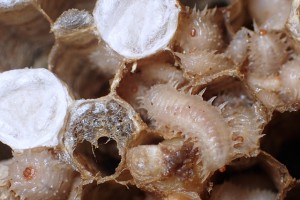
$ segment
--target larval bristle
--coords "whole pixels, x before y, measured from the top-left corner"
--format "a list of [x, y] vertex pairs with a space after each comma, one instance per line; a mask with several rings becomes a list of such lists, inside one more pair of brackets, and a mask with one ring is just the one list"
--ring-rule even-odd
[[174, 88], [168, 85], [154, 85], [146, 94], [144, 99], [143, 106], [148, 112], [149, 116], [155, 120], [157, 124], [159, 124], [163, 127], [170, 127], [170, 129], [181, 132], [186, 140], [191, 139], [196, 147], [201, 153], [201, 162], [203, 165], [203, 177], [207, 177], [210, 173], [224, 166], [229, 161], [232, 159], [231, 146], [232, 148], [231, 134], [228, 126], [226, 122], [222, 117], [218, 109], [210, 104], [212, 103], [204, 101], [201, 96], [187, 94], [182, 91], [178, 91]]
[[33, 200], [37, 200], [41, 199], [50, 200], [66, 199], [70, 191], [73, 175], [74, 177], [73, 171], [70, 166], [67, 165], [58, 160], [50, 151], [46, 150], [27, 150], [20, 154], [15, 154], [10, 165], [9, 174], [9, 180], [11, 184], [10, 189], [12, 191], [22, 200], [28, 199]]
[[215, 97], [211, 97], [207, 102], [210, 104], [212, 104], [217, 97], [218, 96], [213, 96]]

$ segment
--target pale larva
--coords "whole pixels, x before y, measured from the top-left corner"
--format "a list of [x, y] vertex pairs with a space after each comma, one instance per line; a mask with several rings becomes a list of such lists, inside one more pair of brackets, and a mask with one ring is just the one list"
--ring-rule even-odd
[[249, 60], [250, 62], [247, 68], [246, 81], [250, 88], [255, 94], [258, 99], [267, 107], [273, 109], [283, 110], [282, 108], [284, 104], [278, 95], [279, 91], [281, 87], [281, 81], [279, 76], [279, 72], [283, 64], [288, 60], [290, 56], [288, 50], [289, 45], [287, 43], [284, 37], [280, 34], [263, 30], [255, 31], [258, 33], [251, 33], [249, 45]]
[[288, 18], [290, 11], [292, 3], [292, 0], [273, 0], [271, 4], [269, 0], [248, 0], [249, 11], [251, 16], [261, 29], [262, 28], [269, 30], [280, 30], [284, 29], [284, 27]]
[[68, 196], [71, 188], [73, 176], [73, 170], [67, 165], [58, 160], [53, 153], [47, 150], [27, 150], [20, 154], [15, 154], [10, 165], [9, 173], [8, 178], [11, 184], [10, 189], [12, 191], [22, 200], [26, 199], [35, 200], [43, 199], [48, 200], [53, 200], [66, 199]]
[[[295, 59], [284, 64], [281, 69], [280, 72], [280, 79], [282, 82], [282, 86], [280, 89], [280, 91], [285, 102], [289, 104], [299, 104], [300, 96], [300, 90], [299, 86], [300, 80], [300, 59], [299, 57], [295, 57]], [[298, 107], [300, 106], [295, 105]]]
[[285, 63], [288, 59], [288, 45], [284, 37], [279, 33], [270, 32], [265, 30], [256, 30], [256, 32], [252, 32], [249, 42], [249, 57], [250, 63], [249, 68], [251, 72], [257, 76], [263, 77], [269, 76], [277, 72], [283, 63]]
[[255, 156], [258, 154], [259, 144], [259, 139], [262, 137], [261, 132], [263, 128], [266, 121], [266, 117], [261, 109], [260, 105], [251, 101], [246, 95], [235, 96], [232, 92], [228, 92], [228, 94], [223, 94], [218, 96], [214, 102], [214, 105], [218, 106], [227, 103], [222, 110], [222, 114], [223, 118], [227, 120], [227, 123], [231, 129], [232, 135], [232, 139], [234, 142], [234, 152], [237, 154], [241, 154], [249, 156]]
[[203, 170], [202, 174], [203, 178], [207, 177], [212, 172], [221, 168], [232, 159], [232, 149], [231, 132], [226, 122], [222, 117], [218, 108], [211, 105], [211, 103], [204, 101], [201, 96], [192, 95], [177, 91], [175, 88], [167, 84], [163, 84], [157, 85], [151, 87], [142, 98], [142, 106], [148, 111], [148, 115], [155, 120], [158, 127], [163, 129], [167, 127], [174, 131], [181, 132], [186, 139], [192, 139], [196, 148], [198, 148], [200, 152], [200, 161], [203, 166]]
[[186, 54], [179, 53], [175, 53], [180, 59], [182, 64], [181, 67], [185, 73], [187, 77], [197, 84], [207, 83], [208, 82], [216, 77], [220, 76], [226, 72], [228, 70], [235, 70], [236, 67], [232, 61], [223, 54], [218, 54], [214, 51], [207, 51], [203, 51]]
[[214, 190], [210, 199], [211, 200], [241, 200], [239, 199], [248, 200], [275, 200], [276, 198], [276, 193], [270, 190], [252, 189], [231, 183], [232, 182], [226, 182], [219, 186], [216, 186]]
[[196, 11], [196, 7], [191, 11], [188, 7], [187, 10], [181, 18], [179, 24], [179, 26], [175, 38], [175, 40], [178, 44], [183, 50], [184, 52], [189, 53], [197, 51], [206, 50], [221, 50], [224, 46], [223, 33], [224, 31], [217, 20], [216, 9], [208, 9], [206, 8], [202, 11]]

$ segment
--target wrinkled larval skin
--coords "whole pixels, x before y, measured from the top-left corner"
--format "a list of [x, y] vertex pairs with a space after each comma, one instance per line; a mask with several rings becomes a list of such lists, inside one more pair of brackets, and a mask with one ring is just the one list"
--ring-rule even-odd
[[300, 165], [295, 155], [300, 142], [298, 122], [300, 118], [300, 67], [299, 0], [208, 0], [204, 1], [166, 0], [157, 1], [117, 0], [0, 0], [0, 199], [21, 200], [80, 200], [89, 199], [188, 200], [233, 200], [237, 199], [254, 200], [296, 199], [299, 195]]

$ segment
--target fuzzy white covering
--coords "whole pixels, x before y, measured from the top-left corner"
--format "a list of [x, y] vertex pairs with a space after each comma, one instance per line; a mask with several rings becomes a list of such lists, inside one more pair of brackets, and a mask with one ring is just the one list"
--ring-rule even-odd
[[0, 141], [8, 145], [13, 149], [25, 149], [43, 146], [56, 146], [58, 143], [58, 134], [61, 128], [63, 127], [68, 105], [72, 101], [65, 86], [49, 71], [45, 69], [20, 69], [4, 72], [0, 74]]
[[166, 47], [172, 38], [177, 28], [178, 20], [180, 9], [175, 0], [127, 0], [114, 0], [104, 1], [102, 0], [97, 2], [93, 15], [95, 20], [96, 26], [102, 38], [117, 52], [126, 58], [135, 59], [145, 57], [154, 53]]

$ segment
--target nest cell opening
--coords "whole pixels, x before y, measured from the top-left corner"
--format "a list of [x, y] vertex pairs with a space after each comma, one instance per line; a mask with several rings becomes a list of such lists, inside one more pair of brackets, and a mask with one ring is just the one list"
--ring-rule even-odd
[[289, 172], [294, 178], [299, 179], [300, 177], [300, 154], [297, 152], [300, 152], [300, 124], [296, 123], [295, 122], [300, 120], [300, 111], [296, 112], [275, 113], [272, 119], [269, 124], [265, 128], [263, 133], [265, 135], [262, 139], [261, 145], [261, 149], [269, 153], [270, 154], [282, 163], [288, 168]]
[[209, 194], [207, 193], [203, 195], [203, 199], [211, 199], [211, 196], [214, 192], [215, 186], [221, 186], [226, 183], [230, 183], [235, 185], [242, 189], [245, 189], [251, 191], [269, 191], [273, 193], [278, 194], [281, 189], [281, 186], [277, 185], [277, 181], [278, 182], [274, 176], [273, 172], [268, 165], [269, 164], [264, 163], [265, 158], [241, 158], [233, 161], [231, 165], [226, 166], [226, 171], [222, 172], [218, 171], [213, 175], [210, 182], [213, 184], [212, 190]]
[[81, 198], [82, 199], [87, 199], [94, 200], [99, 199], [100, 195], [102, 200], [120, 200], [118, 199], [127, 200], [133, 200], [131, 199], [138, 200], [143, 200], [146, 198], [146, 194], [142, 191], [136, 187], [132, 185], [129, 185], [125, 186], [117, 183], [113, 181], [109, 181], [98, 185], [94, 182], [83, 187], [83, 192]]
[[13, 157], [12, 153], [12, 149], [7, 145], [2, 143], [1, 141], [0, 143], [0, 150], [1, 148], [0, 155], [0, 161], [9, 159]]
[[300, 196], [300, 182], [297, 182], [295, 186], [290, 190], [288, 191], [286, 195], [285, 200], [298, 200]]
[[116, 172], [116, 169], [121, 161], [121, 157], [119, 154], [119, 152], [116, 141], [110, 138], [106, 137], [102, 137], [98, 139], [98, 146], [97, 148], [87, 141], [83, 141], [83, 142], [78, 144], [74, 151], [74, 156], [77, 161], [88, 171], [95, 175], [99, 172], [101, 177], [104, 177], [112, 175]]
[[[233, 168], [228, 168], [225, 173], [220, 173], [216, 176], [216, 180], [215, 184], [221, 184], [225, 181], [232, 181], [233, 183], [238, 182], [243, 186], [248, 187], [250, 186], [254, 188], [261, 189], [268, 189], [277, 192], [276, 186], [273, 182], [272, 178], [268, 175], [264, 169], [263, 169], [258, 165], [254, 165], [249, 168], [241, 170], [231, 169]], [[252, 179], [252, 177], [256, 177], [256, 176], [260, 178], [260, 181], [255, 180], [257, 179]]]

